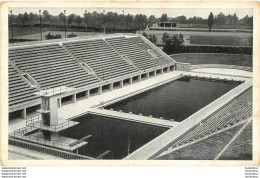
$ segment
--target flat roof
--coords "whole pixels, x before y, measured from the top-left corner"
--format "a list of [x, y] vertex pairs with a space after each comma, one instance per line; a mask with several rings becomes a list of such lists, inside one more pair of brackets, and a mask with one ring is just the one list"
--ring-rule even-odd
[[179, 22], [157, 22], [160, 23], [181, 23]]

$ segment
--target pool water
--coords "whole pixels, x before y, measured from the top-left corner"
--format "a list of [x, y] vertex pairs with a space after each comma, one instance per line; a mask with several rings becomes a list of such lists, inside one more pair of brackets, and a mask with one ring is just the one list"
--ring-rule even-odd
[[137, 95], [131, 97], [110, 105], [106, 106], [105, 109], [121, 110], [124, 112], [132, 112], [133, 114], [137, 114], [141, 113], [142, 115], [147, 116], [151, 115], [157, 118], [162, 117], [167, 120], [181, 121], [207, 105], [234, 88], [242, 82], [224, 81], [211, 81], [200, 78], [190, 77], [186, 76], [164, 85]]
[[133, 122], [110, 118], [109, 117], [99, 116], [91, 114], [87, 114], [73, 120], [80, 122], [80, 124], [60, 132], [60, 136], [65, 136], [70, 138], [79, 139], [84, 137], [88, 135], [92, 135], [91, 139], [85, 140], [89, 143], [79, 149], [79, 154], [90, 156], [96, 158], [101, 154], [108, 150], [111, 152], [102, 159], [122, 159], [140, 147], [147, 143], [167, 130], [168, 128], [161, 127], [144, 124]]

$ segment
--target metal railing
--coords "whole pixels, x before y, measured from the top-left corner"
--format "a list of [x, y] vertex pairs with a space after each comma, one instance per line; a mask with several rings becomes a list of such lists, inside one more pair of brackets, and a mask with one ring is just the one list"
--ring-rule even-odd
[[86, 142], [81, 142], [72, 146], [70, 146], [70, 143], [63, 142], [56, 140], [51, 141], [34, 136], [33, 137], [30, 133], [27, 137], [25, 134], [26, 133], [36, 130], [31, 128], [26, 127], [17, 130], [9, 134], [9, 137], [17, 138], [31, 142], [39, 144], [48, 146], [57, 148], [62, 149], [69, 151], [73, 151], [73, 147], [79, 147], [83, 146]]
[[81, 159], [94, 160], [94, 158], [69, 152], [48, 147], [31, 143], [25, 141], [19, 140], [13, 138], [9, 138], [9, 144], [12, 145], [23, 148], [33, 150], [39, 152], [40, 152], [51, 155], [58, 157], [60, 157], [66, 159]]
[[73, 121], [69, 120], [64, 122], [57, 125], [53, 125], [51, 126], [45, 125], [42, 121], [42, 120], [41, 116], [37, 116], [39, 117], [33, 117], [29, 119], [26, 120], [26, 126], [28, 126], [41, 129], [43, 130], [47, 130], [57, 132], [73, 126], [78, 124], [78, 122]]

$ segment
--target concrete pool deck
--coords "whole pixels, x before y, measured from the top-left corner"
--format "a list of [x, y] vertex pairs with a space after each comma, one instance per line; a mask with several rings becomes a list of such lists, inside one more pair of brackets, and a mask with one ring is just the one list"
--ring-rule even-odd
[[211, 74], [226, 75], [239, 76], [237, 75], [241, 76], [248, 77], [253, 77], [253, 73], [251, 72], [235, 69], [231, 69], [217, 68], [216, 68], [202, 68], [198, 69], [193, 69], [192, 72], [197, 72]]

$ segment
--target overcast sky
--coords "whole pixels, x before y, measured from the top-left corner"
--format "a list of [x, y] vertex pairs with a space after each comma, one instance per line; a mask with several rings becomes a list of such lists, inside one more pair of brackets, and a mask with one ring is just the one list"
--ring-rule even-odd
[[[124, 14], [128, 14], [128, 13], [133, 15], [138, 14], [144, 14], [148, 16], [148, 17], [151, 15], [155, 15], [156, 17], [160, 17], [162, 13], [167, 13], [168, 17], [174, 17], [184, 15], [189, 18], [190, 17], [197, 16], [205, 18], [207, 18], [210, 12], [213, 12], [214, 16], [222, 12], [227, 15], [236, 13], [239, 18], [242, 18], [247, 15], [252, 16], [253, 12], [252, 9], [239, 8], [235, 9], [211, 9], [207, 8], [203, 9], [188, 9], [162, 8], [130, 8], [123, 8], [125, 9], [119, 8], [66, 8], [66, 14], [69, 14], [74, 13], [78, 15], [83, 16], [83, 15], [86, 9], [89, 12], [97, 11], [98, 12], [103, 12], [104, 9], [106, 13], [110, 11], [119, 13], [117, 14], [122, 14], [124, 9]], [[13, 11], [13, 14], [17, 14], [26, 12], [28, 13], [32, 12], [35, 13], [39, 13], [39, 10], [48, 10], [50, 14], [54, 15], [58, 15], [61, 12], [63, 12], [64, 8], [24, 8], [18, 7], [20, 8], [11, 8], [9, 9]]]

